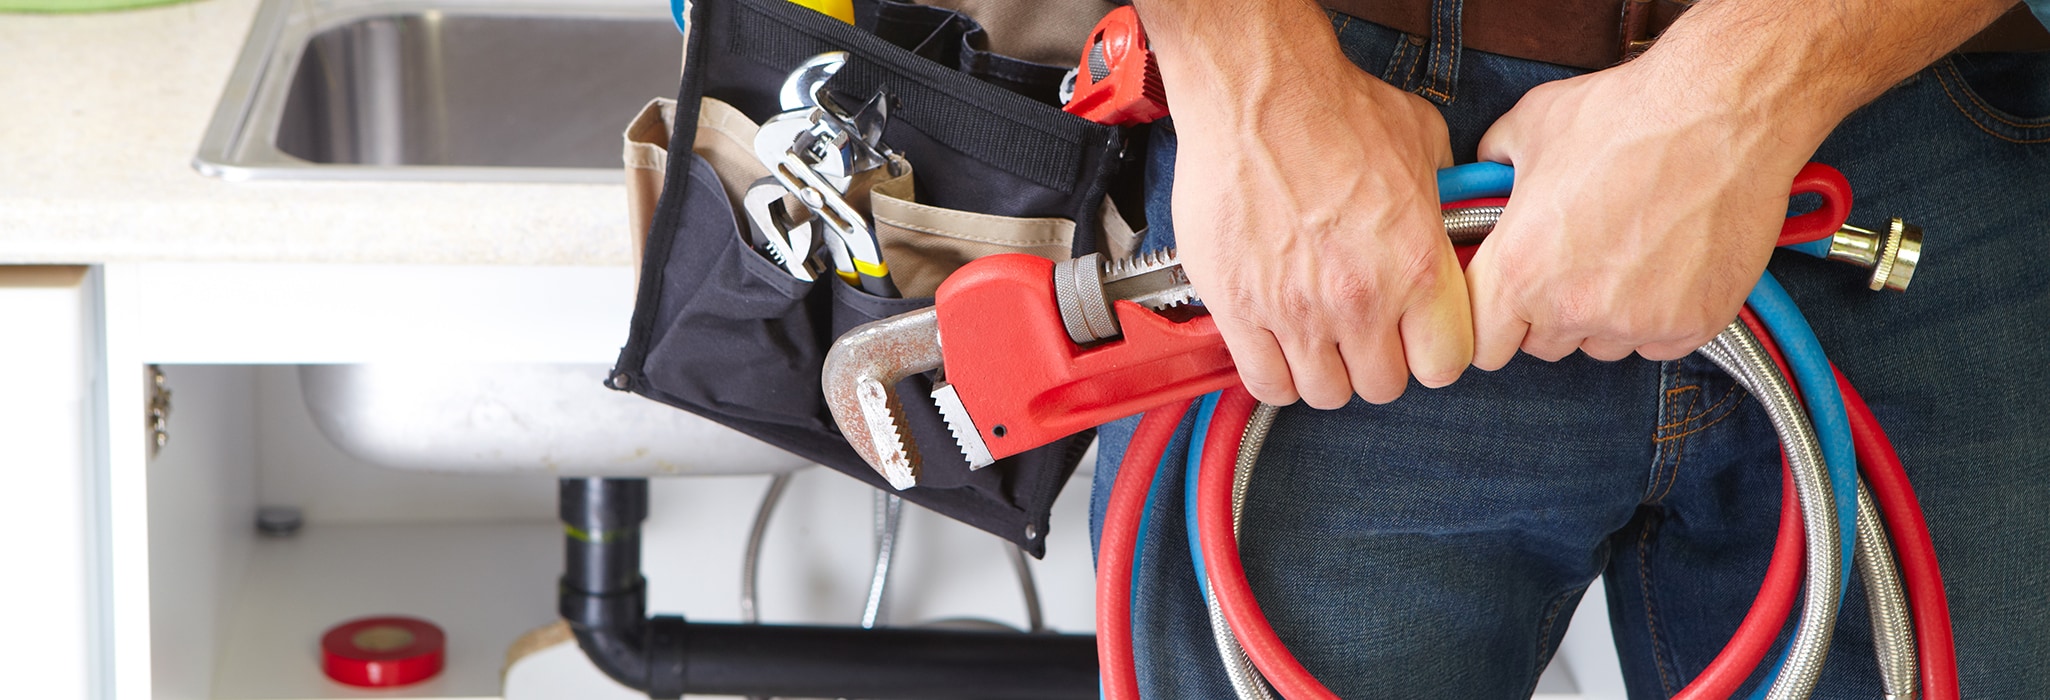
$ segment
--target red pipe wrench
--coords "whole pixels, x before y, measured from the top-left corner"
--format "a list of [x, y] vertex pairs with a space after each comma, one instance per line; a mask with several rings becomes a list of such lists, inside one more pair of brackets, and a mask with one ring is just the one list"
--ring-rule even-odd
[[[1105, 261], [1095, 254], [1057, 263], [1030, 255], [1004, 254], [977, 259], [952, 274], [938, 289], [935, 306], [857, 327], [837, 341], [824, 361], [823, 390], [836, 422], [855, 450], [900, 490], [918, 484], [920, 446], [909, 443], [896, 385], [910, 375], [943, 370], [931, 396], [973, 469], [1102, 424], [1226, 387], [1237, 381], [1236, 370], [1211, 317], [1189, 304], [1197, 298], [1172, 250], [1123, 261]], [[1825, 204], [1813, 213], [1788, 219], [1781, 241], [1821, 239], [1843, 229], [1851, 195], [1839, 172], [1812, 164], [1795, 184], [1793, 192], [1821, 194]], [[1500, 202], [1474, 200], [1445, 210], [1446, 229], [1456, 246], [1467, 247], [1484, 237], [1502, 211]]]

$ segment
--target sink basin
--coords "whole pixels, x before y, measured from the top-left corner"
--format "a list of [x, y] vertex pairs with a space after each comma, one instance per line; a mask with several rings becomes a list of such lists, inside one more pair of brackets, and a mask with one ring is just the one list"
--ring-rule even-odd
[[366, 462], [391, 468], [470, 474], [619, 477], [785, 473], [811, 464], [799, 457], [697, 416], [637, 396], [608, 390], [599, 383], [609, 370], [605, 365], [525, 364], [376, 363], [302, 366], [299, 371], [304, 401], [319, 431], [344, 451]]
[[562, 182], [620, 182], [620, 132], [648, 99], [675, 94], [682, 42], [662, 0], [449, 0], [401, 2], [382, 0], [265, 0], [194, 161], [200, 172], [233, 180], [270, 178]]

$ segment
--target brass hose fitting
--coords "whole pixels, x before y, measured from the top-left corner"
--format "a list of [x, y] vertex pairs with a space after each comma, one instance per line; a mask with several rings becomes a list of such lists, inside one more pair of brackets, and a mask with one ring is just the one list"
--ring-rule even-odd
[[1873, 270], [1868, 286], [1874, 292], [1886, 287], [1901, 292], [1907, 288], [1918, 264], [1923, 241], [1923, 230], [1896, 217], [1891, 219], [1887, 230], [1883, 233], [1866, 230], [1855, 226], [1845, 225], [1832, 237], [1828, 258], [1858, 265]]

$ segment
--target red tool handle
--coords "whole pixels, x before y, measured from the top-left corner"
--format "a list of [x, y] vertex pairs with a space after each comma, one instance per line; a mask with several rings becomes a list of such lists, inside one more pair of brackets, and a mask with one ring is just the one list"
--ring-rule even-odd
[[[1123, 335], [1085, 347], [1071, 343], [1058, 309], [1050, 261], [1030, 255], [1000, 254], [975, 260], [948, 277], [938, 290], [936, 305], [946, 373], [993, 459], [1011, 456], [1114, 420], [1230, 386], [1237, 381], [1236, 370], [1210, 316], [1200, 314], [1183, 321], [1175, 321], [1125, 300], [1114, 304]], [[1836, 169], [1812, 163], [1803, 168], [1791, 192], [1820, 194], [1824, 203], [1815, 211], [1788, 219], [1781, 235], [1782, 245], [1825, 237], [1840, 228], [1851, 204], [1848, 184]], [[1499, 205], [1507, 200], [1479, 199], [1447, 204], [1447, 208]], [[1459, 250], [1462, 266], [1472, 256], [1472, 246]]]
[[1072, 343], [1059, 313], [1053, 282], [1053, 262], [1026, 254], [1000, 254], [977, 259], [949, 276], [937, 291], [936, 306], [947, 381], [951, 383], [993, 458], [1010, 456], [1079, 432], [1174, 401], [1190, 399], [1236, 383], [1236, 370], [1210, 316], [1201, 314], [1181, 323], [1122, 299], [1114, 304], [1122, 336], [1085, 347]]
[[1168, 109], [1160, 74], [1153, 55], [1150, 51], [1137, 14], [1130, 6], [1120, 6], [1106, 15], [1093, 30], [1081, 56], [1072, 97], [1064, 108], [1068, 112], [1099, 123], [1123, 126], [1151, 122], [1167, 115]]

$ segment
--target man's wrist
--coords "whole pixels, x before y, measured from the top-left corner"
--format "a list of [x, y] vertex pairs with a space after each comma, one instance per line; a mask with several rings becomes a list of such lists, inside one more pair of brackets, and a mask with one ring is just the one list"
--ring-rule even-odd
[[1676, 109], [1711, 109], [1725, 112], [1721, 116], [1772, 130], [1781, 141], [1811, 149], [1820, 144], [1844, 117], [1966, 40], [2014, 4], [2014, 0], [1881, 0], [1851, 3], [1787, 3], [1776, 0], [1713, 0], [1703, 2], [1677, 20], [1632, 67], [1646, 72], [1650, 83], [1660, 86], [1646, 98], [1667, 101]]
[[1263, 0], [1223, 3], [1194, 0], [1135, 0], [1179, 125], [1207, 114], [1235, 119], [1257, 118], [1269, 103], [1315, 97], [1315, 92], [1337, 78], [1330, 71], [1355, 70], [1341, 51], [1326, 15], [1312, 0]]

